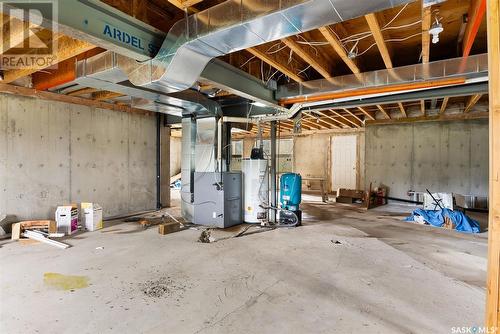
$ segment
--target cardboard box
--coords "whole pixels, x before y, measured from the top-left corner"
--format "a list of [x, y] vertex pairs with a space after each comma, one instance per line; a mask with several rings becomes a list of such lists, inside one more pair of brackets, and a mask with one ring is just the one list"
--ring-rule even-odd
[[94, 203], [81, 203], [81, 208], [83, 212], [84, 226], [87, 231], [94, 231], [103, 228], [103, 211], [102, 207], [98, 204]]
[[58, 233], [63, 233], [67, 235], [70, 235], [74, 233], [78, 230], [78, 208], [72, 204], [68, 206], [61, 206], [57, 207], [55, 215], [56, 225], [57, 223], [57, 229]]

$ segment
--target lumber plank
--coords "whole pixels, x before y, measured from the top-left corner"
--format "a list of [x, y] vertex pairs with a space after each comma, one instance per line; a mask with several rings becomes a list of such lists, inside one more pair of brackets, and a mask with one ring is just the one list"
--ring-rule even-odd
[[486, 307], [485, 324], [487, 328], [500, 328], [500, 211], [500, 4], [498, 0], [487, 0], [488, 55], [489, 69], [489, 104], [490, 108], [489, 115], [490, 132], [489, 139], [490, 156], [489, 181], [489, 203], [490, 203], [488, 235], [488, 262], [486, 292]]

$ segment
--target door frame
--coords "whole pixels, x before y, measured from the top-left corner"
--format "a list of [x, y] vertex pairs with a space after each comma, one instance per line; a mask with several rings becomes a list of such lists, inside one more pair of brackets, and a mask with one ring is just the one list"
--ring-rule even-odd
[[352, 136], [356, 137], [356, 177], [355, 175], [356, 181], [356, 189], [360, 191], [361, 169], [360, 171], [361, 165], [361, 154], [360, 150], [361, 148], [360, 137], [360, 133], [352, 133], [337, 134], [329, 136], [328, 162], [328, 169], [327, 167], [328, 175], [328, 190], [331, 194], [338, 189], [333, 189], [333, 140], [334, 137], [348, 136]]

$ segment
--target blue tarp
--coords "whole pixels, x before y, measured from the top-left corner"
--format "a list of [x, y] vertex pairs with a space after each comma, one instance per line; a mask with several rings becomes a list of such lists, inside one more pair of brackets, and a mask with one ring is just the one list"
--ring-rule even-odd
[[443, 227], [445, 217], [449, 217], [455, 226], [455, 230], [468, 233], [480, 233], [480, 226], [478, 222], [470, 218], [463, 213], [459, 211], [454, 211], [447, 209], [439, 210], [435, 211], [429, 210], [417, 209], [413, 211], [410, 217], [406, 217], [405, 221], [415, 221], [414, 216], [421, 216], [425, 222], [429, 224], [438, 227]]

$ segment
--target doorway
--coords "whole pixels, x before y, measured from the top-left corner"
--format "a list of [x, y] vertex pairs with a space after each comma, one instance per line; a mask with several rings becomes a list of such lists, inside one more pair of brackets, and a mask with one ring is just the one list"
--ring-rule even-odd
[[331, 172], [332, 178], [332, 190], [336, 191], [340, 188], [353, 189], [357, 189], [357, 176], [358, 170], [357, 158], [358, 154], [357, 149], [357, 136], [352, 135], [350, 136], [336, 136], [332, 137], [331, 153], [332, 161], [332, 168]]

